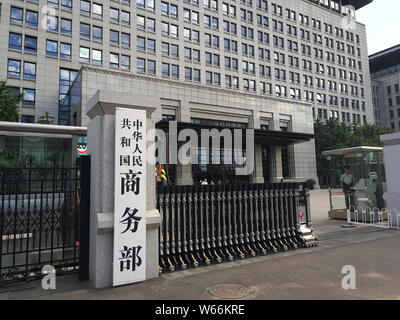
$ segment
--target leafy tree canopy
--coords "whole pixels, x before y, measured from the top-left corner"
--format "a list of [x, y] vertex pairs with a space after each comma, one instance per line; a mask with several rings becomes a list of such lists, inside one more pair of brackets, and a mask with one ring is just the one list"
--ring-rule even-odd
[[0, 81], [0, 121], [18, 122], [19, 118], [19, 103], [22, 101], [23, 95], [22, 93], [16, 95], [12, 94], [10, 88], [7, 86], [5, 81]]
[[380, 140], [380, 136], [386, 134], [394, 132], [391, 128], [379, 126], [374, 124], [366, 124], [362, 125], [354, 123], [344, 123], [334, 118], [324, 121], [319, 119], [315, 121], [314, 125], [318, 175], [323, 175], [325, 170], [328, 166], [326, 158], [322, 154], [323, 151], [345, 148], [363, 146], [369, 146], [376, 147], [383, 146]]

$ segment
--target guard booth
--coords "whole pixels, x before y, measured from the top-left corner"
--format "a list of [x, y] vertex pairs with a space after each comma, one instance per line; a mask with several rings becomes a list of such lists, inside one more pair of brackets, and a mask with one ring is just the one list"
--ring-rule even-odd
[[344, 171], [344, 166], [349, 166], [352, 174], [354, 175], [355, 181], [351, 203], [358, 210], [364, 211], [368, 208], [371, 209], [382, 210], [385, 206], [383, 195], [386, 191], [386, 182], [383, 158], [383, 148], [379, 147], [371, 147], [361, 146], [327, 151], [322, 153], [326, 158], [328, 166], [327, 170], [329, 174], [330, 187], [329, 188], [330, 208], [329, 217], [333, 219], [346, 219], [347, 215], [346, 200], [346, 196], [341, 187], [340, 178]]

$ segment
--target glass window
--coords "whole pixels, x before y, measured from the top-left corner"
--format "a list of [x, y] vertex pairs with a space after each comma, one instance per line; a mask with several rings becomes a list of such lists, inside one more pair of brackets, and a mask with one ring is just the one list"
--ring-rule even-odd
[[128, 33], [121, 33], [121, 45], [125, 47], [130, 47], [130, 34]]
[[179, 77], [179, 66], [177, 65], [171, 65], [171, 74], [172, 78], [178, 79]]
[[58, 17], [51, 16], [47, 16], [47, 30], [54, 31], [58, 31]]
[[147, 39], [147, 50], [150, 52], [155, 53], [156, 51], [156, 44], [155, 40], [151, 39]]
[[23, 76], [25, 79], [29, 79], [33, 80], [36, 79], [36, 63], [26, 62], [24, 62], [24, 71]]
[[167, 63], [162, 63], [162, 76], [165, 77], [169, 77], [170, 75], [170, 65]]
[[145, 46], [146, 39], [143, 37], [139, 37], [138, 35], [137, 40], [137, 50], [144, 51], [145, 51], [146, 47]]
[[46, 55], [57, 57], [58, 55], [58, 42], [50, 40], [47, 40], [46, 43]]
[[66, 59], [70, 60], [71, 58], [71, 44], [65, 43], [61, 43], [60, 46], [60, 56], [62, 59]]
[[28, 10], [26, 12], [26, 25], [30, 27], [34, 27], [34, 28], [38, 27], [38, 13], [34, 11]]
[[21, 50], [22, 48], [22, 36], [21, 34], [11, 33], [9, 35], [9, 48], [14, 49]]
[[148, 60], [147, 63], [147, 73], [150, 74], [156, 74], [156, 65], [155, 61], [151, 60]]
[[89, 1], [87, 1], [81, 0], [80, 3], [80, 10], [82, 14], [85, 14], [90, 15], [90, 13], [91, 5]]
[[101, 65], [102, 63], [102, 51], [100, 50], [93, 49], [92, 52], [92, 63], [97, 65]]
[[121, 11], [121, 21], [124, 25], [125, 24], [129, 25], [130, 23], [130, 13], [125, 11]]
[[80, 24], [80, 36], [83, 38], [90, 38], [90, 26], [89, 24], [81, 23]]
[[119, 54], [114, 53], [110, 53], [110, 67], [113, 68], [119, 68]]
[[61, 4], [62, 8], [70, 10], [72, 9], [72, 0], [61, 0]]
[[137, 72], [143, 73], [147, 72], [146, 71], [145, 59], [141, 58], [137, 58]]
[[24, 115], [22, 115], [21, 118], [21, 122], [24, 123], [34, 123], [34, 116]]
[[22, 24], [23, 22], [23, 10], [22, 8], [12, 7], [11, 6], [10, 22], [13, 23], [18, 24]]
[[68, 34], [72, 34], [72, 21], [68, 19], [62, 18], [61, 19], [60, 23], [61, 29], [61, 33]]
[[21, 61], [12, 59], [9, 59], [8, 62], [8, 70], [7, 75], [13, 77], [20, 77], [21, 71]]
[[92, 10], [94, 16], [100, 18], [102, 17], [103, 13], [102, 14], [103, 10], [103, 6], [101, 4], [93, 3]]
[[138, 14], [137, 19], [137, 28], [141, 30], [144, 30], [145, 28], [145, 17], [143, 16], [139, 16]]
[[179, 46], [177, 45], [172, 45], [171, 43], [171, 56], [176, 57], [176, 58], [179, 57]]
[[102, 27], [94, 26], [92, 28], [93, 38], [94, 40], [101, 41], [103, 40], [103, 31]]
[[126, 70], [130, 70], [130, 56], [125, 55], [121, 55], [121, 69]]
[[114, 22], [119, 22], [119, 10], [114, 8], [110, 8], [110, 20]]
[[24, 49], [25, 51], [35, 53], [37, 52], [37, 38], [35, 37], [29, 36], [25, 36]]
[[80, 61], [85, 63], [89, 63], [90, 61], [90, 49], [85, 47], [80, 47]]
[[22, 102], [24, 106], [35, 106], [35, 90], [33, 89], [28, 89], [24, 88], [23, 91], [23, 100]]
[[110, 30], [110, 43], [114, 45], [119, 45], [119, 32], [114, 30]]

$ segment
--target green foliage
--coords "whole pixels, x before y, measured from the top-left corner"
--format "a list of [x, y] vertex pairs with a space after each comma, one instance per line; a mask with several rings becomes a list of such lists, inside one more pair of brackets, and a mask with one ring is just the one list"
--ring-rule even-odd
[[55, 118], [53, 117], [46, 111], [44, 115], [38, 119], [37, 123], [40, 124], [53, 124]]
[[0, 81], [0, 121], [18, 122], [19, 118], [19, 103], [23, 100], [23, 95], [22, 93], [15, 95], [10, 93], [10, 88], [7, 86], [5, 81]]
[[377, 147], [382, 146], [380, 139], [380, 135], [388, 134], [393, 132], [393, 130], [389, 128], [380, 126], [373, 124], [366, 124], [362, 125], [353, 123], [343, 123], [336, 119], [331, 119], [324, 121], [317, 119], [314, 124], [317, 165], [318, 175], [324, 175], [329, 166], [328, 161], [322, 154], [323, 151], [360, 146], [366, 146]]

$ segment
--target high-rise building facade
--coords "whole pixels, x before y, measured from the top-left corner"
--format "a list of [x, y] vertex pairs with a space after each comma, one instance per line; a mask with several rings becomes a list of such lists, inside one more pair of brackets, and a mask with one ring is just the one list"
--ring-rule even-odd
[[373, 102], [375, 122], [376, 124], [389, 127], [397, 131], [400, 131], [400, 45], [398, 45], [374, 54], [370, 56], [371, 83], [372, 87]]
[[[102, 81], [85, 75], [87, 89], [104, 86], [104, 80], [117, 91], [122, 87], [107, 80], [107, 75], [115, 73], [114, 83], [130, 77], [131, 93], [147, 91], [159, 99], [159, 117], [188, 123], [253, 128], [259, 130], [313, 134], [313, 119], [337, 118], [341, 121], [361, 123], [373, 122], [373, 116], [365, 25], [354, 21], [355, 10], [371, 2], [370, 0], [161, 0], [0, 0], [1, 8], [0, 29], [0, 77], [7, 79], [8, 85], [25, 93], [21, 108], [21, 121], [32, 123], [48, 111], [59, 125], [86, 125], [88, 120], [84, 102], [77, 111], [67, 92], [82, 68], [89, 74], [104, 74]], [[262, 162], [274, 167], [269, 174], [264, 167], [256, 175], [277, 179], [283, 177], [316, 178], [314, 143], [312, 139], [299, 140], [297, 145], [279, 145], [274, 142], [273, 147], [256, 149]], [[133, 88], [134, 81], [141, 81], [142, 90]]]

